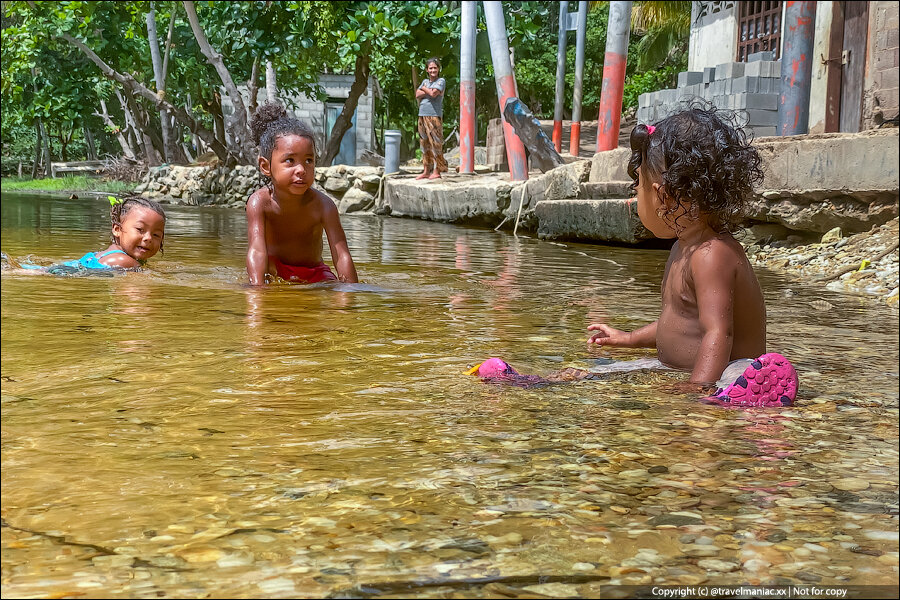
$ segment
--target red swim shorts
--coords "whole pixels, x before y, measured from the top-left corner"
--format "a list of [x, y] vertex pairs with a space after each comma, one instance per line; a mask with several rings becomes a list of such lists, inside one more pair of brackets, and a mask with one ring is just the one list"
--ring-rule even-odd
[[338, 279], [326, 264], [322, 263], [313, 267], [285, 264], [272, 255], [268, 259], [275, 265], [278, 276], [287, 281], [307, 283], [316, 283], [324, 281], [337, 281]]

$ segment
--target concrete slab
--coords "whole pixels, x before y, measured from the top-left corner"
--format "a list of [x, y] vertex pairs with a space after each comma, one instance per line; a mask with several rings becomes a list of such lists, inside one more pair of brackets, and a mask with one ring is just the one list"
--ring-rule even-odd
[[595, 241], [616, 242], [632, 244], [653, 238], [652, 234], [643, 227], [637, 213], [637, 204], [635, 199], [574, 199], [572, 200], [549, 200], [538, 203], [535, 208], [538, 236], [545, 239], [575, 239], [585, 241]]
[[416, 180], [410, 177], [385, 179], [384, 194], [376, 205], [375, 213], [445, 222], [494, 226], [503, 220], [504, 212], [510, 205], [510, 196], [513, 189], [521, 186], [521, 182], [510, 182], [507, 174], [474, 176], [446, 176], [440, 181]]

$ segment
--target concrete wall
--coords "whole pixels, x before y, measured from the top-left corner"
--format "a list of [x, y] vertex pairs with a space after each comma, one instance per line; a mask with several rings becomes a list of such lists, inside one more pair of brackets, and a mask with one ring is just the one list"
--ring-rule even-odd
[[873, 1], [869, 3], [869, 25], [863, 113], [863, 129], [877, 128], [883, 121], [898, 117], [898, 104], [900, 104], [900, 83], [897, 78], [900, 73], [900, 60], [898, 60], [898, 25], [900, 25], [900, 7], [896, 1]]
[[[896, 127], [855, 133], [835, 133], [782, 137], [768, 137], [753, 142], [762, 159], [765, 177], [755, 198], [749, 201], [747, 216], [756, 221], [781, 223], [790, 229], [823, 233], [836, 226], [848, 231], [864, 231], [898, 216], [898, 193], [900, 170], [897, 159], [900, 149], [900, 136]], [[620, 181], [628, 178], [623, 169], [631, 152], [626, 147], [594, 155], [589, 182]]]
[[689, 42], [688, 71], [701, 71], [706, 68], [733, 61], [736, 55], [737, 25], [737, 3], [732, 1], [724, 2], [702, 2], [693, 1], [692, 6], [691, 28]]

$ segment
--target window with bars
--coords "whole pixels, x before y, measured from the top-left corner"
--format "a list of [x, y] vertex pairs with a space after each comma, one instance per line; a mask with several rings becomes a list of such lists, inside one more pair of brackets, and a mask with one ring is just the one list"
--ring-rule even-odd
[[762, 51], [773, 51], [775, 60], [780, 59], [781, 34], [782, 26], [781, 21], [783, 1], [740, 1], [739, 5], [738, 28], [737, 61], [746, 63], [748, 55]]

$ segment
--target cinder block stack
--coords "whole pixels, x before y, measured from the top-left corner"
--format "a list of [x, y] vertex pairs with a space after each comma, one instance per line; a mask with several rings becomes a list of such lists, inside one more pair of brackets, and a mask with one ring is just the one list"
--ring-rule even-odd
[[748, 57], [748, 62], [729, 62], [699, 71], [679, 72], [677, 88], [642, 94], [639, 98], [637, 117], [639, 123], [652, 124], [664, 118], [693, 99], [704, 99], [718, 108], [734, 110], [747, 131], [757, 137], [776, 135], [778, 120], [777, 109], [780, 90], [780, 61], [773, 60], [772, 52], [759, 52]]
[[488, 126], [486, 144], [487, 165], [494, 171], [508, 171], [508, 161], [505, 149], [505, 144], [503, 128], [503, 123], [500, 118], [490, 119]]

